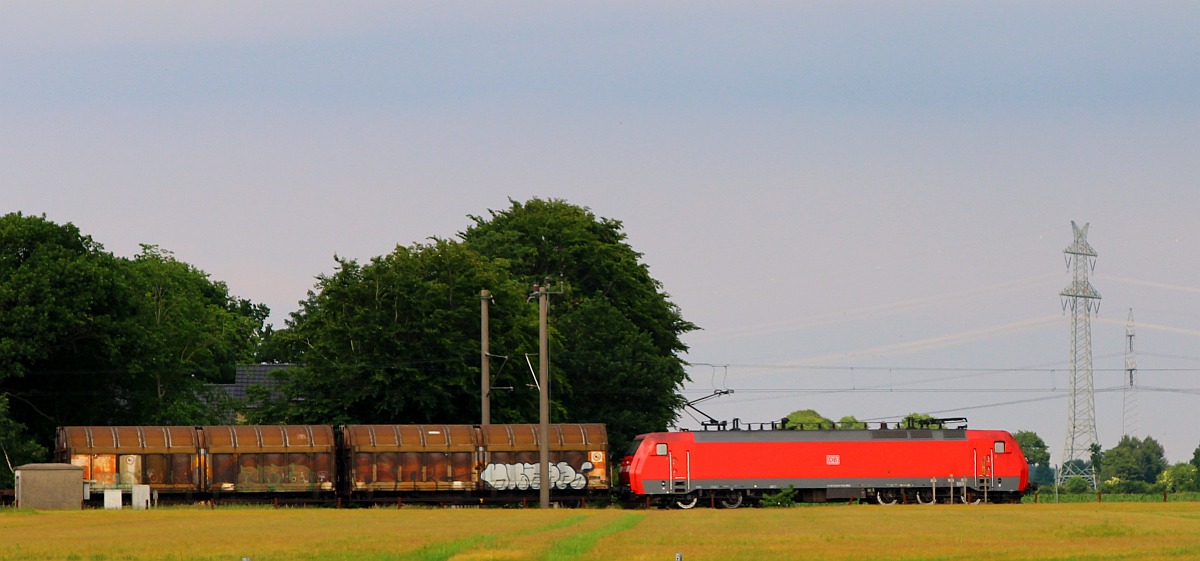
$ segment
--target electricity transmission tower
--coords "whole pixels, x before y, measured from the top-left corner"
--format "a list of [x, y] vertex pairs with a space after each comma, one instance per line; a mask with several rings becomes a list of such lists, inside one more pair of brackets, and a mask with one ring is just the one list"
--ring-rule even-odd
[[1092, 449], [1099, 446], [1096, 425], [1090, 323], [1091, 314], [1098, 313], [1101, 296], [1088, 281], [1088, 273], [1094, 269], [1097, 255], [1086, 239], [1090, 223], [1081, 228], [1073, 221], [1074, 242], [1064, 250], [1067, 267], [1073, 272], [1073, 281], [1060, 294], [1063, 300], [1064, 313], [1069, 307], [1072, 318], [1071, 367], [1068, 423], [1061, 467], [1056, 474], [1056, 484], [1060, 485], [1074, 476], [1081, 476], [1095, 489], [1097, 476], [1091, 459]]
[[1137, 399], [1138, 390], [1135, 382], [1136, 364], [1134, 319], [1132, 309], [1130, 309], [1126, 328], [1126, 336], [1127, 342], [1125, 354], [1125, 369], [1127, 376], [1127, 380], [1123, 393], [1123, 413], [1122, 418], [1123, 436], [1136, 436], [1139, 429], [1139, 413]]

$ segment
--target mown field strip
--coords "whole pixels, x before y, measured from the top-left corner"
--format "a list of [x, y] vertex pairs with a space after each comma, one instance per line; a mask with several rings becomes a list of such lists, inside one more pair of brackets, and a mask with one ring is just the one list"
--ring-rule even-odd
[[146, 561], [162, 559], [184, 561], [231, 560], [274, 561], [281, 560], [454, 561], [487, 560], [671, 561], [680, 552], [686, 561], [805, 559], [904, 560], [1122, 560], [1200, 559], [1200, 503], [1093, 503], [1048, 505], [912, 506], [845, 505], [787, 509], [673, 510], [371, 509], [351, 510], [243, 508], [209, 510], [181, 508], [140, 511], [25, 512], [0, 509], [0, 560]]

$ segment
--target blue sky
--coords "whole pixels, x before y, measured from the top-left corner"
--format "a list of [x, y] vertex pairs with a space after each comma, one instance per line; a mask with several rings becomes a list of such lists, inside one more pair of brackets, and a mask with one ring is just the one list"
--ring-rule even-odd
[[[713, 416], [763, 422], [809, 407], [831, 417], [892, 418], [916, 411], [969, 416], [974, 427], [1036, 430], [1058, 455], [1064, 438], [1069, 330], [1057, 293], [1070, 282], [1061, 251], [1072, 242], [1070, 221], [1092, 223], [1089, 239], [1099, 255], [1093, 283], [1105, 298], [1093, 329], [1097, 389], [1121, 386], [1127, 313], [1134, 309], [1142, 384], [1139, 432], [1165, 443], [1170, 461], [1187, 460], [1200, 441], [1197, 412], [1200, 168], [1195, 155], [1200, 135], [1200, 6], [1187, 2], [955, 2], [355, 3], [217, 2], [198, 4], [15, 1], [0, 4], [0, 207], [72, 222], [120, 255], [133, 255], [141, 242], [160, 245], [229, 284], [235, 294], [269, 305], [280, 323], [337, 255], [365, 259], [432, 236], [450, 237], [470, 224], [466, 217], [534, 196], [562, 198], [624, 222], [630, 240], [687, 318], [705, 329], [689, 336], [693, 398], [722, 387], [736, 393], [704, 403]], [[1110, 448], [1122, 433], [1120, 390], [1096, 395], [1100, 441]]]

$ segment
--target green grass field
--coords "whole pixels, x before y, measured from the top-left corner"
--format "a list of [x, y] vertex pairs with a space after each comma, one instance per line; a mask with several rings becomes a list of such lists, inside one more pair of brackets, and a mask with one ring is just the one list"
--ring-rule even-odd
[[1144, 503], [898, 506], [846, 505], [786, 509], [692, 510], [551, 509], [369, 509], [173, 508], [148, 511], [108, 511], [40, 512], [0, 510], [0, 560], [253, 560], [643, 560], [672, 561], [679, 552], [685, 560], [888, 559], [920, 560], [1131, 559], [1200, 559], [1200, 503]]

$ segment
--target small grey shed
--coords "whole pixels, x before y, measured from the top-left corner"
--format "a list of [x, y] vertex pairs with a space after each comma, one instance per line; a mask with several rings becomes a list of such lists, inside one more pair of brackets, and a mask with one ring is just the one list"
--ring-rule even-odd
[[43, 464], [26, 464], [18, 467], [15, 471], [15, 495], [17, 507], [41, 510], [81, 510], [84, 492], [82, 467], [68, 464], [45, 463]]

